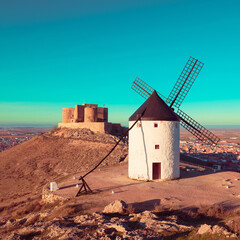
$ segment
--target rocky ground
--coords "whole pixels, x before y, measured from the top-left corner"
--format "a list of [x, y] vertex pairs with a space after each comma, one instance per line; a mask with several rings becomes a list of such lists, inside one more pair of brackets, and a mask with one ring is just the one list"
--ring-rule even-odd
[[[11, 240], [22, 239], [104, 239], [108, 240], [113, 239], [239, 239], [231, 225], [234, 220], [231, 220], [231, 223], [218, 221], [215, 218], [215, 224], [212, 218], [207, 219], [207, 215], [205, 218], [197, 212], [193, 216], [193, 211], [185, 212], [171, 211], [157, 207], [154, 211], [145, 211], [139, 212], [122, 201], [116, 200], [105, 207], [101, 213], [85, 214], [76, 213], [69, 216], [54, 217], [57, 211], [63, 211], [63, 206], [56, 206], [50, 209], [29, 214], [21, 218], [2, 221], [0, 228], [1, 239], [7, 239]], [[203, 220], [211, 223], [209, 224], [202, 224]]]
[[[25, 142], [5, 151], [0, 153], [0, 216], [6, 215], [10, 217], [16, 213], [21, 208], [30, 201], [37, 200], [41, 194], [43, 186], [47, 183], [56, 179], [63, 178], [68, 175], [77, 172], [84, 172], [94, 167], [109, 151], [115, 144], [118, 139], [117, 137], [109, 134], [101, 134], [95, 133], [87, 129], [78, 129], [74, 130], [62, 129], [55, 129], [49, 132], [41, 134]], [[104, 162], [101, 167], [109, 166], [117, 164], [125, 159], [127, 155], [127, 143], [121, 142], [110, 156]]]

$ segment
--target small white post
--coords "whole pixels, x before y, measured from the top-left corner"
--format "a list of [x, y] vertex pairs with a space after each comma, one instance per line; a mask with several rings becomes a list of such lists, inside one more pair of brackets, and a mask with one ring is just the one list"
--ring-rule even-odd
[[50, 182], [50, 189], [51, 193], [53, 191], [55, 191], [59, 189], [57, 183], [55, 182]]

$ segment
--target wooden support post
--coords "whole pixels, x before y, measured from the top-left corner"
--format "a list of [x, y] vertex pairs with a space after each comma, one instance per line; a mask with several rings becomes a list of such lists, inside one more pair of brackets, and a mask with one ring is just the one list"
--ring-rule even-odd
[[77, 196], [78, 196], [82, 193], [92, 193], [92, 191], [82, 176], [80, 176], [79, 180], [83, 181], [82, 182], [81, 184], [80, 182], [80, 188], [76, 195]]

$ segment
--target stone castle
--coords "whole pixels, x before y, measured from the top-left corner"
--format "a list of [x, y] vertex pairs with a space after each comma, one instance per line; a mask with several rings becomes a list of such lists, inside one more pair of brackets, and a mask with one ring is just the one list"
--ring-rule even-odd
[[93, 131], [94, 132], [106, 133], [110, 133], [116, 135], [122, 135], [126, 128], [121, 126], [121, 124], [108, 122], [108, 108], [100, 107], [99, 108], [97, 104], [84, 104], [82, 105], [76, 105], [75, 108], [63, 108], [62, 111], [62, 123], [58, 123], [58, 127], [63, 128], [63, 127], [76, 129], [77, 128], [87, 128]]

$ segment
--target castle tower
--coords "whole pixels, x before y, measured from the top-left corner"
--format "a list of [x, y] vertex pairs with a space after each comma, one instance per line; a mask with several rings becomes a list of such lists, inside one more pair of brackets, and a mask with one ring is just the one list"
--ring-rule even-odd
[[68, 123], [72, 122], [71, 120], [74, 116], [74, 108], [63, 108], [62, 111], [62, 122], [64, 123]]
[[140, 121], [133, 127], [129, 133], [129, 159], [128, 174], [130, 178], [139, 180], [172, 179], [180, 178], [179, 160], [180, 162], [179, 139], [179, 118], [158, 95], [156, 91], [145, 101], [129, 119], [129, 126], [130, 128], [143, 112], [143, 114]]
[[96, 122], [97, 118], [97, 108], [93, 107], [88, 107], [87, 105], [84, 109], [84, 122]]

